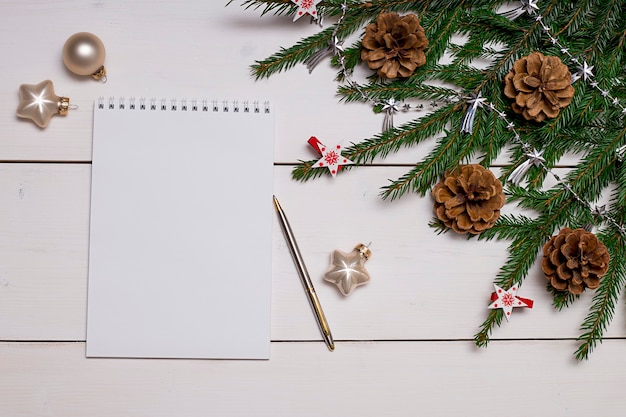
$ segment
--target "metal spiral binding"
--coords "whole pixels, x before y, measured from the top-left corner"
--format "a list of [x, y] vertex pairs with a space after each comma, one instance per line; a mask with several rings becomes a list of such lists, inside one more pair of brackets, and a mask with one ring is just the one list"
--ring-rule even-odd
[[147, 110], [156, 111], [185, 112], [189, 111], [194, 112], [248, 113], [267, 114], [271, 113], [270, 101], [254, 101], [251, 103], [247, 100], [242, 100], [241, 105], [239, 100], [221, 100], [214, 99], [210, 101], [206, 99], [199, 100], [194, 98], [190, 100], [191, 104], [188, 103], [188, 99], [164, 98], [149, 98], [141, 97], [138, 99], [131, 97], [127, 100], [124, 96], [116, 98], [112, 96], [107, 98], [101, 96], [96, 101], [96, 107], [99, 109], [122, 110]]

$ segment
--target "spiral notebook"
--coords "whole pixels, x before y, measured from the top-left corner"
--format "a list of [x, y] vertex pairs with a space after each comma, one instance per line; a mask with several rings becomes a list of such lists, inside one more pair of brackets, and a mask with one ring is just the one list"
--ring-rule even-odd
[[88, 357], [197, 358], [266, 359], [270, 350], [271, 249], [273, 211], [273, 111], [268, 102], [155, 99], [111, 99], [97, 99], [94, 108], [87, 333], [86, 353]]

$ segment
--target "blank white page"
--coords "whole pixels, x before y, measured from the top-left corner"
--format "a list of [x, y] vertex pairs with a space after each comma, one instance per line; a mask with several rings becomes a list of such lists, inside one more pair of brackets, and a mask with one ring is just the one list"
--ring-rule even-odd
[[148, 102], [142, 110], [141, 101], [101, 100], [95, 104], [94, 118], [87, 331], [86, 353], [90, 357], [196, 358], [268, 359], [270, 349], [271, 276], [273, 203], [273, 112], [266, 103], [258, 107], [251, 103], [247, 112], [243, 102], [203, 106], [193, 109], [191, 103]]

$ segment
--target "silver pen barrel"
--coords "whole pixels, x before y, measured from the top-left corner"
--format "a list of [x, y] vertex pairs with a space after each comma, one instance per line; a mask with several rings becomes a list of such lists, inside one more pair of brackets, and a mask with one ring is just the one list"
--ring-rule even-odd
[[300, 251], [296, 240], [291, 229], [289, 222], [276, 196], [273, 197], [275, 207], [279, 217], [279, 221], [290, 251], [293, 260], [295, 264], [302, 283], [306, 292], [324, 340], [329, 350], [334, 351], [334, 341], [331, 334], [329, 326], [316, 293]]

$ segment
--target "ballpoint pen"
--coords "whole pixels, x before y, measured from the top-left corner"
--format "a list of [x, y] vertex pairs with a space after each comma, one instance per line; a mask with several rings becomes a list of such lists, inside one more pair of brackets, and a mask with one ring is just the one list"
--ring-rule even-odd
[[286, 216], [276, 196], [274, 195], [273, 200], [280, 222], [281, 228], [285, 236], [291, 254], [308, 297], [324, 340], [329, 350], [334, 351], [334, 343], [329, 326], [316, 293], [294, 236]]

